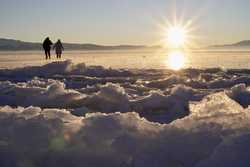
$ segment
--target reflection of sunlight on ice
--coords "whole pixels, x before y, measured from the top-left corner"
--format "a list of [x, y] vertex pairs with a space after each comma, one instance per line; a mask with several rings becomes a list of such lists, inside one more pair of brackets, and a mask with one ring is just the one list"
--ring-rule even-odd
[[185, 66], [186, 60], [185, 55], [180, 51], [172, 51], [174, 52], [170, 52], [168, 56], [166, 61], [166, 65], [170, 68], [174, 70], [179, 70]]

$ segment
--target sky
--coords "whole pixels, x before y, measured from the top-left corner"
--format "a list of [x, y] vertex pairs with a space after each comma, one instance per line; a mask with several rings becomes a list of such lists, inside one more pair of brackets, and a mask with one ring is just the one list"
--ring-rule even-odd
[[193, 36], [193, 40], [196, 44], [201, 45], [220, 44], [237, 42], [241, 40], [250, 39], [250, 14], [249, 10], [250, 0], [0, 0], [0, 38], [10, 38], [28, 41], [38, 42], [43, 40], [48, 35], [53, 41], [59, 38], [66, 42], [85, 43], [92, 43], [108, 45], [128, 44], [149, 45], [153, 45], [159, 43], [164, 37], [163, 29], [168, 25], [165, 23], [173, 23], [175, 19], [183, 24], [191, 23], [189, 33]]

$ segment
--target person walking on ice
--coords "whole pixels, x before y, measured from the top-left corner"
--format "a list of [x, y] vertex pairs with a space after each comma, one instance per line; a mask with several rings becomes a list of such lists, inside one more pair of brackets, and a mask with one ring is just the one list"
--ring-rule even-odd
[[55, 52], [57, 56], [57, 59], [61, 58], [62, 52], [64, 49], [64, 48], [59, 38], [58, 41], [54, 44], [53, 49], [55, 49]]
[[48, 36], [44, 41], [43, 43], [43, 47], [45, 52], [46, 59], [50, 58], [49, 59], [51, 58], [50, 49], [51, 51], [51, 45], [53, 44], [49, 38]]

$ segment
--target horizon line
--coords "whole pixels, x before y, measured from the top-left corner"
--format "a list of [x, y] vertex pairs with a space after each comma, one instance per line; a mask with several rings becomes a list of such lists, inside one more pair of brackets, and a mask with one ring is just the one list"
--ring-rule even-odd
[[[162, 44], [148, 45], [150, 44], [127, 44], [129, 43], [123, 44], [102, 44], [93, 42], [70, 42], [64, 41], [66, 42], [61, 42], [67, 44], [86, 45], [91, 45], [111, 47], [127, 46], [142, 47], [164, 47], [164, 45]], [[241, 42], [249, 41], [250, 43], [250, 39], [244, 39], [246, 40], [241, 40], [229, 43], [215, 44], [209, 44], [205, 46], [201, 47], [197, 47], [200, 48], [209, 47], [224, 46], [228, 46], [240, 43]], [[30, 43], [42, 44], [42, 41], [38, 42], [39, 41], [28, 41], [20, 39], [16, 39], [7, 37], [0, 37], [0, 39], [7, 40], [11, 40], [23, 42]]]

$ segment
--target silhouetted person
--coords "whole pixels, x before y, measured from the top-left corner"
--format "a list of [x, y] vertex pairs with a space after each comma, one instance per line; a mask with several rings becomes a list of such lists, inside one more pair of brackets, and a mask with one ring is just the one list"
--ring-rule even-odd
[[56, 53], [58, 59], [61, 58], [62, 52], [64, 49], [64, 48], [60, 40], [60, 38], [54, 45], [53, 49], [55, 49], [55, 53]]
[[48, 36], [44, 41], [43, 43], [43, 47], [45, 52], [46, 58], [47, 60], [49, 58], [50, 60], [51, 56], [50, 52], [51, 48], [52, 43], [53, 44], [49, 38]]

